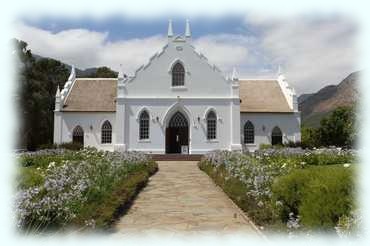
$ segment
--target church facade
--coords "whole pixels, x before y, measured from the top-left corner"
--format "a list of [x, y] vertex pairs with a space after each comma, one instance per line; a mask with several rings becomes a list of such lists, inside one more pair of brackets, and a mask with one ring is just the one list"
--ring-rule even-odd
[[54, 114], [54, 143], [77, 142], [104, 150], [129, 151], [133, 150], [156, 154], [171, 153], [194, 154], [202, 154], [216, 149], [239, 150], [243, 148], [253, 151], [263, 144], [277, 144], [300, 141], [300, 118], [295, 91], [287, 82], [281, 73], [276, 78], [264, 80], [238, 78], [235, 68], [231, 78], [226, 78], [216, 66], [211, 64], [204, 55], [196, 51], [191, 42], [190, 23], [186, 21], [185, 36], [174, 36], [170, 20], [168, 27], [168, 43], [158, 52], [151, 57], [147, 63], [138, 68], [133, 76], [125, 76], [121, 70], [117, 78], [77, 78], [73, 67], [70, 76], [63, 89], [57, 90]]

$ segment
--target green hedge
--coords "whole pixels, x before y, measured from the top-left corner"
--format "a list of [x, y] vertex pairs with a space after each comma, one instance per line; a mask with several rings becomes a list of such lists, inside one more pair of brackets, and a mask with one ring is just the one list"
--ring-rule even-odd
[[273, 200], [282, 202], [283, 205], [280, 211], [281, 221], [287, 221], [290, 212], [300, 216], [301, 223], [307, 228], [316, 229], [333, 230], [341, 216], [345, 215], [349, 215], [353, 208], [354, 204], [354, 171], [352, 167], [346, 168], [341, 165], [333, 165], [329, 166], [322, 166], [310, 167], [306, 169], [296, 170], [287, 175], [278, 178], [272, 187], [273, 193]]

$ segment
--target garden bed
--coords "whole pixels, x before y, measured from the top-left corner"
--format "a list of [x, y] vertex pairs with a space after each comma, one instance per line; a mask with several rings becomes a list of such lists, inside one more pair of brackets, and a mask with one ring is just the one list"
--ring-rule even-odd
[[355, 161], [354, 155], [351, 151], [335, 150], [320, 150], [310, 151], [287, 149], [259, 151], [255, 153], [240, 153], [224, 151], [218, 151], [207, 154], [199, 163], [200, 169], [207, 173], [242, 210], [260, 227], [272, 231], [313, 231], [317, 230], [324, 231], [334, 231], [342, 217], [350, 217], [355, 208], [354, 199], [354, 164], [350, 164]]
[[18, 227], [24, 231], [40, 232], [49, 230], [82, 229], [92, 228], [101, 229], [108, 229], [113, 222], [125, 211], [139, 191], [147, 182], [150, 176], [157, 171], [157, 164], [144, 154], [137, 152], [131, 152], [123, 153], [98, 151], [94, 149], [86, 149], [78, 151], [57, 150], [45, 150], [18, 156], [21, 167], [18, 175], [16, 207], [18, 219]]

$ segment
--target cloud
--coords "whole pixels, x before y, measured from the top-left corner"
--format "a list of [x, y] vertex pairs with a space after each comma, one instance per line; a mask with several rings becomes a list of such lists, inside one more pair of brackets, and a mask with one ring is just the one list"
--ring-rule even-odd
[[260, 48], [273, 64], [282, 64], [287, 77], [290, 83], [296, 88], [298, 92], [314, 92], [326, 85], [339, 83], [345, 76], [357, 69], [356, 64], [358, 57], [355, 43], [356, 33], [356, 27], [354, 23], [347, 19], [337, 16], [328, 16], [325, 18], [301, 16], [287, 19], [283, 19], [247, 18], [246, 25], [251, 25], [261, 31], [260, 36]]
[[95, 32], [84, 29], [73, 29], [55, 33], [22, 24], [18, 24], [17, 29], [19, 38], [27, 42], [32, 52], [39, 55], [56, 59], [69, 64], [73, 64], [77, 67], [82, 68], [101, 66], [108, 66], [113, 69], [118, 70], [121, 63], [125, 71], [132, 73], [142, 64], [147, 61], [149, 57], [161, 48], [165, 44], [166, 40], [160, 36], [154, 36], [142, 39], [136, 39], [124, 40], [113, 42], [107, 41], [108, 33]]
[[[337, 83], [356, 68], [357, 55], [355, 45], [356, 26], [350, 21], [337, 16], [325, 18], [316, 18], [304, 16], [281, 19], [271, 18], [258, 18], [258, 16], [249, 16], [243, 25], [252, 31], [245, 34], [238, 34], [222, 33], [202, 36], [193, 40], [194, 47], [208, 58], [210, 62], [218, 66], [226, 74], [230, 74], [234, 65], [242, 78], [269, 78], [276, 77], [278, 64], [282, 66], [288, 80], [296, 89], [298, 93], [314, 92], [326, 85]], [[19, 38], [27, 42], [33, 53], [43, 56], [58, 59], [69, 64], [73, 64], [80, 68], [84, 68], [100, 66], [109, 66], [116, 71], [121, 63], [126, 73], [131, 74], [142, 64], [146, 63], [151, 55], [158, 51], [168, 41], [165, 37], [159, 35], [136, 39], [109, 41], [108, 33], [92, 31], [84, 29], [71, 29], [55, 33], [19, 23], [17, 27]]]

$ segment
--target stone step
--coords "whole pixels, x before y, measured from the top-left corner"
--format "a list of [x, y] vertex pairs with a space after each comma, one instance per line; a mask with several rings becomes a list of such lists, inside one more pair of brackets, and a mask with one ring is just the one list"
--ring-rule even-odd
[[200, 161], [200, 160], [203, 155], [199, 154], [153, 154], [152, 157], [153, 160], [158, 161]]

